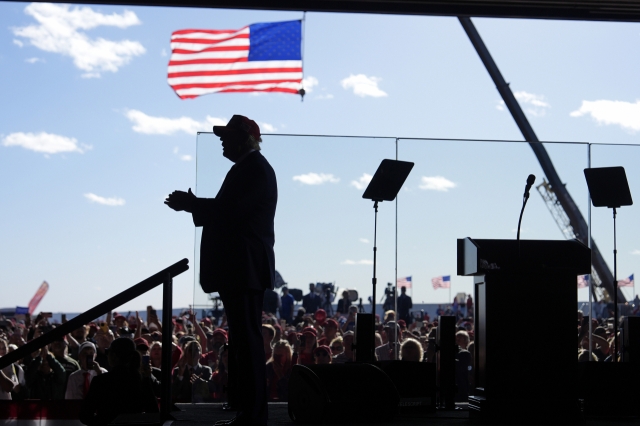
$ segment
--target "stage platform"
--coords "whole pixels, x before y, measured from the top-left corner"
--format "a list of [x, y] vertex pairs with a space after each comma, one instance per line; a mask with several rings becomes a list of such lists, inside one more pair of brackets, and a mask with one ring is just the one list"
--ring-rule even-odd
[[[180, 411], [171, 413], [177, 419], [166, 423], [163, 426], [211, 426], [218, 420], [231, 418], [235, 414], [221, 410], [221, 404], [176, 404]], [[393, 422], [387, 423], [377, 423], [398, 426], [453, 426], [479, 424], [470, 420], [466, 408], [466, 404], [458, 404], [458, 408], [454, 411], [439, 411], [429, 414], [397, 416]], [[269, 417], [268, 426], [291, 426], [295, 425], [288, 416], [287, 403], [269, 403]], [[613, 423], [619, 426], [624, 425], [640, 425], [640, 417], [623, 419], [618, 418], [614, 420], [606, 418], [598, 419], [588, 419], [581, 425], [590, 426], [609, 426]], [[546, 426], [550, 424], [561, 426], [550, 418], [548, 422], [530, 423], [529, 426]], [[315, 424], [315, 426], [335, 426], [331, 424]], [[517, 424], [521, 422], [515, 421], [509, 424]], [[483, 425], [489, 426], [492, 424], [484, 423]], [[522, 417], [527, 417], [525, 412]]]

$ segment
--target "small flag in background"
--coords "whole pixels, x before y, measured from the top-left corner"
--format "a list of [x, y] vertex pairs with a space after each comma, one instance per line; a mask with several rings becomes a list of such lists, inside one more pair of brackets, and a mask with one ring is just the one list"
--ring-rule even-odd
[[451, 281], [450, 280], [450, 276], [439, 276], [431, 279], [434, 290], [436, 290], [440, 288], [450, 288]]
[[49, 285], [45, 280], [38, 289], [35, 295], [33, 296], [28, 305], [28, 310], [29, 314], [33, 314], [35, 311], [38, 305], [49, 289]]
[[208, 30], [188, 29], [175, 31], [171, 38], [172, 53], [168, 68], [168, 83], [181, 99], [187, 99], [210, 93], [223, 92], [281, 92], [298, 94], [302, 88], [302, 20], [253, 24], [238, 30]]
[[589, 285], [589, 275], [579, 275], [577, 278], [577, 287], [578, 289], [583, 288], [587, 288]]
[[400, 278], [397, 279], [397, 287], [399, 288], [403, 287], [410, 288], [412, 287], [412, 277], [410, 276], [406, 277]]
[[634, 287], [634, 274], [631, 274], [628, 278], [621, 280], [618, 281], [618, 287]]

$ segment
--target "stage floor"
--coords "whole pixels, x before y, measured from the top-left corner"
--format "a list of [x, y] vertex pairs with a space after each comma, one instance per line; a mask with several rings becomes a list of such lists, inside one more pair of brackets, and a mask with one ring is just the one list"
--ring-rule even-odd
[[[216, 421], [233, 417], [233, 412], [222, 411], [221, 404], [176, 404], [181, 411], [172, 413], [176, 420], [164, 423], [164, 426], [212, 426]], [[473, 424], [469, 419], [465, 404], [460, 404], [456, 411], [439, 411], [435, 413], [412, 416], [397, 416], [393, 422], [385, 424], [396, 426], [452, 426]], [[294, 424], [289, 417], [287, 409], [287, 403], [269, 403], [269, 417], [268, 426], [293, 426]], [[630, 419], [587, 419], [583, 425], [590, 426], [610, 426], [612, 422], [618, 425], [640, 425], [640, 417]], [[554, 421], [538, 423], [541, 426], [546, 426]], [[334, 424], [329, 425], [317, 424], [315, 426], [334, 426]], [[562, 426], [561, 424], [554, 423], [555, 426]], [[527, 426], [538, 426], [532, 423]], [[491, 426], [486, 423], [482, 425]], [[518, 424], [517, 420], [513, 424]]]

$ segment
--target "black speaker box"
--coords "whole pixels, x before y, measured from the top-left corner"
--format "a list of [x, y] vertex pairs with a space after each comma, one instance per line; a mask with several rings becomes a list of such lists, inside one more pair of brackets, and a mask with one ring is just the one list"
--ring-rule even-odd
[[436, 410], [436, 394], [437, 390], [436, 375], [436, 364], [424, 362], [411, 362], [395, 360], [389, 361], [378, 361], [373, 364], [378, 367], [386, 373], [394, 384], [398, 392], [400, 398], [399, 405], [399, 410], [400, 414], [405, 414], [425, 412], [431, 412]]
[[344, 364], [314, 365], [309, 366], [297, 365], [293, 367], [289, 384], [289, 396], [288, 409], [291, 420], [300, 423], [330, 423], [391, 421], [397, 413], [400, 400], [398, 392], [392, 380], [378, 367], [371, 364], [357, 363], [346, 363]]

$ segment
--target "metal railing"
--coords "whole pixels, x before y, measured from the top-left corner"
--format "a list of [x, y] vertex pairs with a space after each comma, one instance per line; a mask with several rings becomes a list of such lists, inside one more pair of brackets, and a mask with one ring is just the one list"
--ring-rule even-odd
[[160, 411], [163, 421], [169, 418], [171, 403], [171, 380], [172, 334], [171, 330], [172, 318], [172, 278], [190, 269], [186, 258], [164, 269], [122, 292], [88, 310], [72, 319], [5, 355], [0, 358], [0, 370], [51, 343], [62, 338], [73, 331], [110, 312], [122, 305], [162, 284], [163, 288], [163, 298], [162, 321], [163, 326], [162, 339], [161, 382], [161, 407]]

